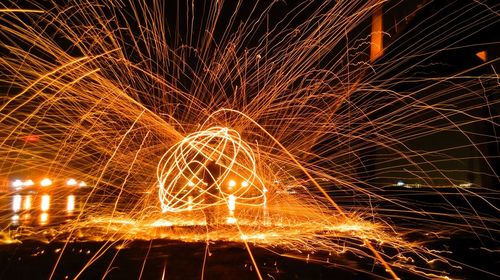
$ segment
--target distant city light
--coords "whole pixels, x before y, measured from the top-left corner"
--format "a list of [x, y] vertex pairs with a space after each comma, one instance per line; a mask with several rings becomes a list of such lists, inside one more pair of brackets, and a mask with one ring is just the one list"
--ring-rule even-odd
[[75, 207], [75, 196], [73, 195], [69, 195], [67, 198], [67, 207], [66, 209], [68, 213], [72, 213], [74, 211]]
[[12, 183], [12, 186], [16, 188], [22, 187], [23, 186], [23, 182], [21, 180], [17, 179], [18, 180], [14, 180]]
[[231, 189], [232, 188], [236, 186], [236, 182], [233, 180], [229, 180], [228, 185]]
[[250, 184], [246, 181], [243, 181], [241, 184], [242, 187], [248, 187], [249, 185]]
[[403, 186], [406, 184], [401, 180], [400, 180], [397, 182], [397, 186]]
[[190, 181], [186, 184], [190, 187], [194, 187], [196, 185], [191, 181]]
[[19, 179], [17, 179], [12, 182], [12, 187], [17, 188], [15, 189], [20, 189], [21, 187], [28, 186], [33, 186], [34, 184], [33, 180], [29, 179], [30, 180], [23, 181]]
[[68, 180], [67, 180], [66, 184], [69, 186], [74, 186], [78, 184], [76, 180], [72, 178]]
[[41, 211], [45, 212], [49, 210], [50, 206], [50, 195], [43, 195], [41, 199]]
[[33, 180], [29, 179], [30, 180], [27, 180], [23, 182], [24, 186], [33, 186], [34, 184]]
[[52, 180], [51, 180], [48, 178], [44, 178], [40, 183], [40, 185], [44, 187], [52, 185]]
[[82, 181], [77, 185], [80, 187], [85, 187], [88, 185], [83, 181]]
[[12, 210], [15, 212], [19, 212], [21, 208], [21, 203], [22, 199], [21, 195], [14, 195], [13, 198], [12, 206]]

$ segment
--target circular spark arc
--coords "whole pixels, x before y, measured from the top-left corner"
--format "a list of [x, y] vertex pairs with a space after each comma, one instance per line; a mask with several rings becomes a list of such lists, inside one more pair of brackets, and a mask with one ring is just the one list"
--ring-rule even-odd
[[[227, 204], [230, 196], [235, 200], [236, 205], [242, 206], [259, 207], [264, 205], [265, 189], [263, 182], [257, 173], [255, 155], [250, 146], [243, 140], [238, 132], [232, 129], [224, 127], [211, 127], [211, 128], [190, 134], [169, 149], [162, 157], [157, 167], [157, 176], [159, 188], [159, 198], [163, 212], [178, 212], [204, 209], [210, 207]], [[213, 170], [206, 167], [212, 161], [222, 170], [220, 174], [212, 174]], [[208, 175], [215, 182], [209, 186], [205, 180]]]

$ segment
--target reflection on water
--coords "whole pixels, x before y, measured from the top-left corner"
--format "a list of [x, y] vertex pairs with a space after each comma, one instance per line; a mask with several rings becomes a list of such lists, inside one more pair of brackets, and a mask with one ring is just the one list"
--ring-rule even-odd
[[41, 203], [40, 210], [44, 212], [48, 211], [50, 207], [50, 196], [48, 195], [43, 195], [41, 199]]
[[12, 212], [11, 221], [11, 226], [43, 226], [58, 223], [63, 223], [73, 218], [79, 209], [79, 204], [78, 195], [67, 193], [63, 195], [40, 194], [16, 194], [11, 197]]
[[73, 213], [73, 212], [75, 208], [75, 196], [73, 195], [69, 195], [67, 198], [67, 204], [66, 209], [68, 213], [69, 214]]
[[23, 209], [25, 210], [29, 210], [31, 209], [32, 201], [31, 203], [32, 199], [32, 196], [30, 195], [26, 195], [24, 200], [24, 204]]
[[48, 223], [48, 219], [49, 217], [48, 213], [44, 212], [40, 215], [40, 225], [46, 225]]
[[21, 209], [21, 202], [22, 198], [21, 195], [14, 195], [13, 198], [12, 206], [12, 210], [16, 213]]

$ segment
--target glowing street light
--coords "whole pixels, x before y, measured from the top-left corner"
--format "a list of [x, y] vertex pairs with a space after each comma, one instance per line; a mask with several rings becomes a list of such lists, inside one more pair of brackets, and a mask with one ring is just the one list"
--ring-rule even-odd
[[229, 180], [228, 185], [230, 189], [234, 188], [236, 186], [236, 182], [233, 180]]
[[67, 180], [66, 185], [70, 186], [74, 186], [77, 185], [77, 181], [75, 179], [71, 178], [72, 179]]
[[18, 179], [12, 182], [12, 187], [18, 188], [23, 186], [23, 182], [20, 180]]
[[40, 183], [41, 186], [44, 187], [52, 185], [52, 180], [51, 180], [48, 178], [44, 178]]
[[30, 179], [23, 182], [24, 187], [25, 186], [33, 186], [34, 184], [33, 180]]
[[248, 187], [249, 185], [250, 184], [246, 181], [243, 181], [241, 184], [242, 187]]

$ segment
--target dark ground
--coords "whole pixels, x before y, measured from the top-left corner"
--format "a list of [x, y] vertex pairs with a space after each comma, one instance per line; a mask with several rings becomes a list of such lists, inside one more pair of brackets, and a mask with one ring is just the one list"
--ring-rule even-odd
[[[118, 252], [116, 248], [121, 242], [115, 244], [105, 251], [99, 259], [83, 271], [79, 279], [139, 279], [144, 264], [142, 279], [161, 279], [165, 269], [165, 279], [201, 279], [206, 243], [186, 243], [170, 240], [154, 240], [152, 241], [134, 241]], [[285, 251], [279, 248], [270, 248], [275, 252], [252, 245], [252, 250], [264, 279], [387, 279], [389, 275], [380, 267], [368, 259], [357, 257], [349, 253], [339, 256], [330, 255], [326, 253], [318, 253], [310, 255], [310, 261], [300, 260], [276, 254]], [[48, 279], [64, 244], [60, 242], [45, 243], [27, 240], [21, 244], [0, 245], [0, 279]], [[210, 255], [205, 266], [205, 279], [257, 279], [254, 267], [243, 244], [218, 242], [210, 245]], [[499, 264], [498, 252], [481, 249], [482, 245], [473, 239], [464, 236], [455, 238], [432, 246], [436, 248], [446, 247], [450, 252], [449, 257], [490, 272], [495, 272]], [[52, 279], [73, 279], [89, 261], [101, 248], [111, 245], [104, 242], [73, 242], [68, 244]], [[454, 279], [495, 279], [493, 276], [465, 266], [460, 270], [443, 265], [444, 270], [450, 272]], [[402, 279], [424, 279], [406, 272], [395, 270]], [[294, 253], [298, 256], [306, 257], [309, 252]], [[440, 270], [440, 267], [426, 267]], [[109, 273], [105, 273], [109, 266]], [[116, 258], [112, 261], [116, 253]], [[328, 259], [329, 263], [324, 263]]]

